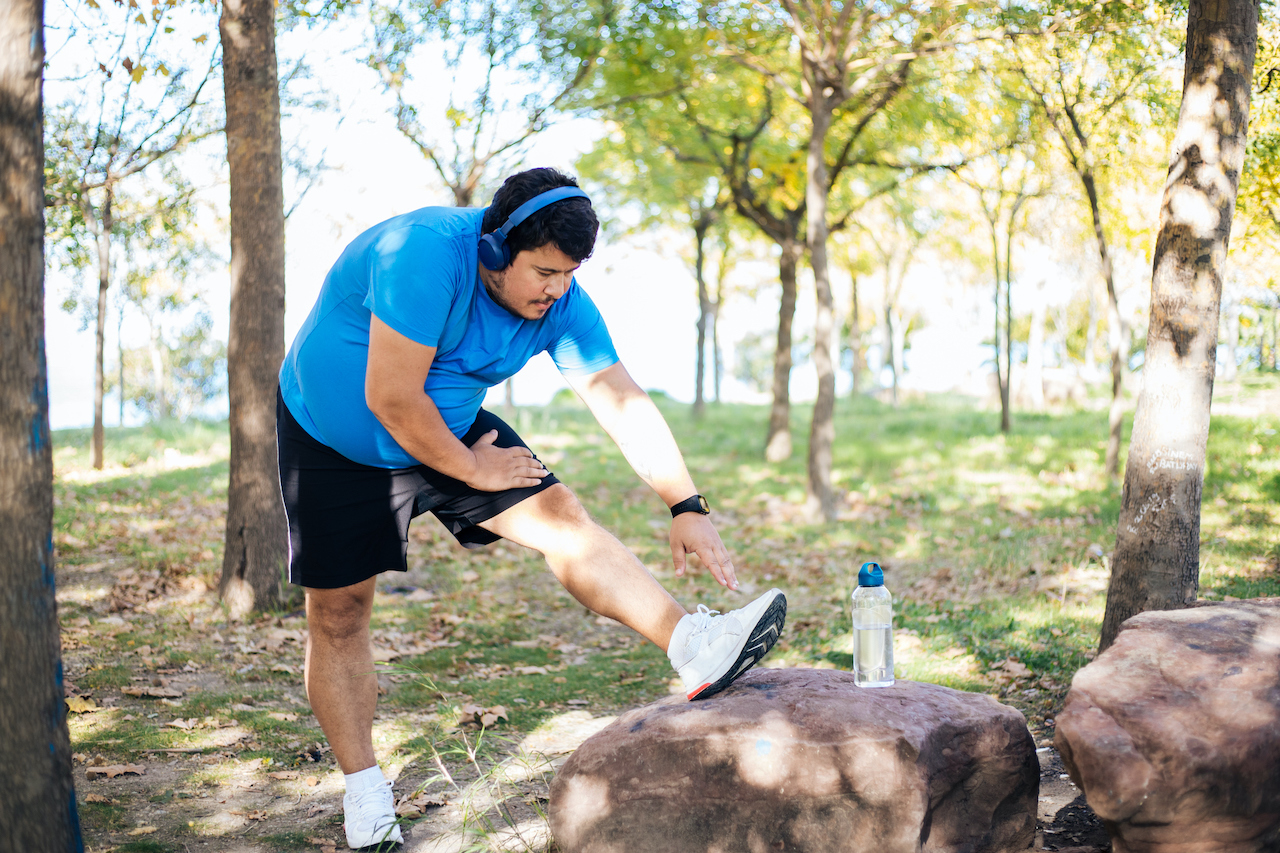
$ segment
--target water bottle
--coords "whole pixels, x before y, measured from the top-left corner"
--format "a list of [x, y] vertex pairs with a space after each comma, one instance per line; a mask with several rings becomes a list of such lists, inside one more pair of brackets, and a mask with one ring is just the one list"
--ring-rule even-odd
[[861, 567], [858, 577], [858, 587], [852, 596], [853, 638], [853, 667], [856, 685], [863, 687], [886, 687], [894, 684], [892, 640], [892, 596], [885, 587], [882, 568], [875, 562], [867, 562]]

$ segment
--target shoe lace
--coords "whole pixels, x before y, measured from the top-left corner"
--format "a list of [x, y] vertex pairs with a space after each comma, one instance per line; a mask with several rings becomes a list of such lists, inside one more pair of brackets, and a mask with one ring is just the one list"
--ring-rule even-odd
[[395, 819], [393, 815], [386, 815], [388, 803], [394, 808], [394, 802], [390, 789], [393, 781], [387, 780], [382, 784], [368, 788], [352, 795], [350, 799], [350, 804], [353, 810], [357, 813], [356, 817], [360, 823], [385, 817], [388, 825], [394, 825]]
[[705, 634], [707, 643], [713, 642], [721, 637], [729, 627], [730, 619], [721, 615], [719, 611], [710, 609], [705, 605], [699, 604], [695, 613], [691, 615], [694, 621], [689, 637], [691, 644], [698, 638]]

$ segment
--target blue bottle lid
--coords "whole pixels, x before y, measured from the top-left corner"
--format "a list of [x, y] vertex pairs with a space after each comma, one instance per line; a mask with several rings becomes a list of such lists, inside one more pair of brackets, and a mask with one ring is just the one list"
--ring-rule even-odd
[[883, 571], [878, 563], [872, 562], [866, 562], [862, 566], [859, 572], [858, 579], [859, 586], [868, 587], [884, 586]]

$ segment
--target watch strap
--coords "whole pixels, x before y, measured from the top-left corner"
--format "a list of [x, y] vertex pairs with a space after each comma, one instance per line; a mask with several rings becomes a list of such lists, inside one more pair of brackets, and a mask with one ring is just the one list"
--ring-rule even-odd
[[670, 510], [673, 518], [681, 514], [688, 512], [695, 512], [704, 515], [708, 515], [710, 511], [709, 505], [705, 498], [701, 494], [696, 494], [691, 497], [679, 502], [671, 507]]

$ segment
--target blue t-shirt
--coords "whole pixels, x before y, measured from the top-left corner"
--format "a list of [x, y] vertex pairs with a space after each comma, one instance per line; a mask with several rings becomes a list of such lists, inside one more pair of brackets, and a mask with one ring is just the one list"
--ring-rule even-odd
[[523, 320], [493, 302], [479, 277], [477, 252], [483, 209], [425, 208], [387, 220], [365, 231], [346, 248], [329, 273], [312, 310], [293, 342], [280, 371], [281, 394], [291, 413], [310, 435], [348, 458], [370, 466], [396, 468], [421, 464], [395, 442], [366, 405], [365, 386], [371, 313], [399, 333], [437, 351], [424, 386], [451, 431], [460, 438], [470, 429], [488, 390], [515, 374], [535, 355], [546, 350], [563, 374], [591, 374], [619, 361], [599, 310], [575, 281], [539, 320]]

